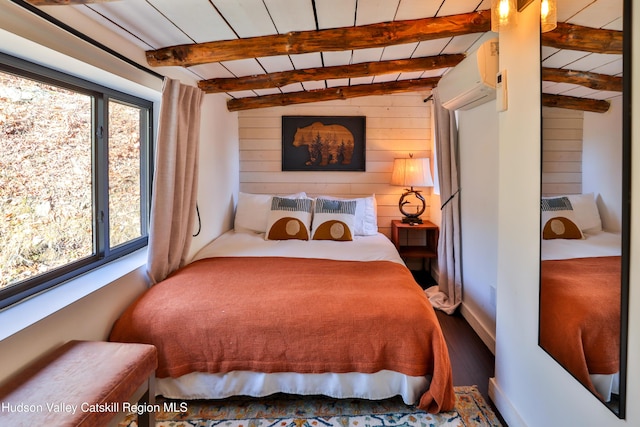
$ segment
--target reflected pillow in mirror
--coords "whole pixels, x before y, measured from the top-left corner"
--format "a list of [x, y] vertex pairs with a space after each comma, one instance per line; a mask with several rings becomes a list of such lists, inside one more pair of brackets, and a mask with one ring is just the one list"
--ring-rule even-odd
[[596, 233], [602, 231], [602, 224], [594, 193], [587, 193], [585, 194], [569, 194], [560, 196], [548, 197], [543, 197], [543, 199], [558, 199], [566, 197], [570, 202], [576, 224], [583, 233]]
[[546, 198], [541, 200], [542, 237], [546, 240], [553, 239], [583, 239], [584, 237], [580, 228], [576, 223], [575, 216], [571, 203], [567, 197], [559, 197], [557, 198]]

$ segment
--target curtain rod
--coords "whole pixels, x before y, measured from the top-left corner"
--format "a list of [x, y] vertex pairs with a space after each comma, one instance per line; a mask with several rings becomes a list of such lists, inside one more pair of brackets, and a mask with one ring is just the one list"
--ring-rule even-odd
[[15, 4], [35, 14], [65, 31], [98, 48], [140, 70], [162, 80], [164, 79], [164, 76], [143, 66], [99, 42], [64, 23], [25, 1], [21, 0], [10, 0]]

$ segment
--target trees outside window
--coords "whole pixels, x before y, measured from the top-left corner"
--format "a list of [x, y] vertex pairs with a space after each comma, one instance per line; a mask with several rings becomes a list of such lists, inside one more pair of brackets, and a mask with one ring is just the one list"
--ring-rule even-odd
[[146, 245], [148, 222], [152, 103], [148, 101], [7, 56], [0, 56], [0, 258], [0, 307], [3, 307]]

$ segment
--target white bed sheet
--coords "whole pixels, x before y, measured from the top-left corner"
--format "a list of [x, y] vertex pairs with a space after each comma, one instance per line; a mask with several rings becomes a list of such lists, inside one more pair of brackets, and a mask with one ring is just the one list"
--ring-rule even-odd
[[[301, 395], [324, 395], [336, 398], [358, 398], [378, 400], [400, 395], [406, 404], [415, 404], [430, 384], [430, 376], [409, 376], [396, 372], [385, 370], [373, 374], [351, 373], [302, 374], [290, 372], [269, 374], [244, 371], [236, 371], [225, 374], [193, 373], [177, 378], [157, 378], [156, 383], [156, 394], [175, 399], [217, 399], [238, 395], [261, 397], [280, 392]], [[392, 242], [382, 234], [370, 236], [356, 236], [352, 242], [290, 240], [284, 241], [269, 241], [264, 239], [264, 233], [238, 232], [232, 230], [225, 233], [198, 251], [192, 261], [211, 257], [228, 256], [276, 256], [306, 258], [324, 258], [341, 260], [372, 261], [384, 260], [404, 264]]]
[[275, 256], [305, 258], [322, 258], [339, 260], [372, 261], [386, 260], [404, 264], [394, 245], [387, 237], [380, 233], [369, 236], [355, 236], [354, 240], [346, 242], [323, 240], [304, 241], [300, 240], [265, 240], [264, 233], [238, 232], [232, 230], [225, 233], [205, 246], [196, 253], [192, 261], [205, 258], [225, 256]]
[[585, 239], [558, 239], [542, 240], [541, 245], [541, 260], [554, 260], [576, 258], [608, 256], [617, 256], [621, 255], [621, 237], [620, 233], [603, 231], [593, 234], [589, 234], [585, 233]]

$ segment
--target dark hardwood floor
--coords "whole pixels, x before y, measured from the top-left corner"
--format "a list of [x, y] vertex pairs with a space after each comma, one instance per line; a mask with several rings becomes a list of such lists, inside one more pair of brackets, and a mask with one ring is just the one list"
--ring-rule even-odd
[[477, 385], [479, 390], [486, 399], [488, 399], [488, 381], [494, 374], [494, 356], [463, 317], [459, 314], [448, 315], [436, 309], [436, 313], [446, 340], [452, 365], [454, 386]]
[[452, 366], [454, 386], [464, 386], [477, 385], [480, 392], [499, 418], [503, 426], [507, 426], [493, 403], [488, 396], [488, 388], [489, 378], [494, 376], [495, 357], [464, 318], [460, 314], [448, 315], [436, 309], [436, 313], [446, 340]]

